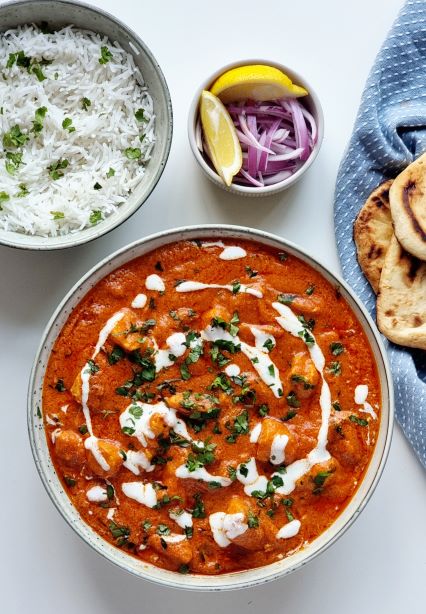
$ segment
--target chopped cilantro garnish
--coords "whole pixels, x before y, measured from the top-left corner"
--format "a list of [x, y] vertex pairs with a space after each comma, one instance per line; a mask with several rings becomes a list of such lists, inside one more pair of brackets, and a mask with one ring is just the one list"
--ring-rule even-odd
[[314, 388], [314, 385], [309, 382], [306, 377], [297, 374], [293, 374], [290, 379], [294, 382], [303, 384], [304, 391], [305, 390], [309, 390]]
[[291, 305], [295, 299], [296, 297], [296, 295], [292, 294], [288, 294], [282, 293], [277, 296], [279, 302], [285, 305]]
[[135, 112], [135, 117], [138, 122], [146, 122], [148, 121], [146, 117], [145, 119], [144, 113], [144, 109], [140, 108]]
[[245, 410], [235, 418], [232, 426], [229, 424], [226, 425], [231, 434], [225, 438], [228, 443], [235, 443], [239, 435], [244, 435], [249, 433], [249, 415], [247, 410]]
[[267, 486], [265, 491], [256, 490], [251, 493], [252, 496], [260, 500], [273, 496], [277, 488], [281, 487], [284, 483], [282, 478], [278, 475], [273, 475], [269, 481], [267, 482]]
[[327, 367], [327, 371], [331, 374], [335, 375], [336, 376], [340, 376], [342, 371], [341, 364], [339, 361], [334, 361], [336, 362], [331, 362]]
[[15, 63], [17, 54], [15, 53], [10, 53], [6, 64], [6, 68], [12, 68]]
[[6, 160], [5, 165], [6, 171], [13, 176], [15, 172], [19, 167], [22, 163], [22, 159], [23, 155], [22, 152], [6, 152]]
[[180, 367], [180, 371], [182, 379], [186, 381], [190, 379], [191, 378], [191, 374], [189, 371], [187, 364], [185, 362], [183, 363], [182, 363]]
[[106, 172], [106, 177], [109, 178], [113, 177], [115, 174], [115, 169], [111, 167], [110, 167], [107, 173]]
[[48, 168], [49, 173], [50, 177], [54, 180], [57, 180], [63, 177], [64, 173], [63, 174], [62, 170], [68, 167], [69, 163], [67, 159], [59, 159], [59, 160], [51, 164]]
[[108, 527], [112, 535], [117, 541], [117, 546], [122, 546], [127, 544], [128, 537], [130, 536], [130, 529], [126, 526], [119, 525], [111, 521], [108, 526]]
[[10, 197], [8, 193], [3, 191], [1, 192], [0, 193], [0, 204], [6, 202], [8, 200], [10, 200]]
[[39, 63], [35, 62], [29, 67], [28, 72], [31, 73], [35, 74], [37, 78], [40, 82], [45, 80], [46, 78]]
[[19, 186], [20, 191], [15, 195], [20, 198], [27, 196], [29, 193], [29, 191], [25, 183], [20, 183]]
[[91, 359], [90, 358], [87, 362], [89, 369], [91, 375], [92, 373], [92, 375], [98, 372], [99, 370], [99, 366]]
[[70, 133], [75, 131], [75, 127], [72, 126], [72, 120], [70, 117], [66, 117], [62, 122], [62, 127]]
[[127, 147], [124, 152], [126, 157], [130, 160], [135, 160], [141, 158], [142, 153], [140, 149], [141, 148], [137, 148]]
[[229, 477], [232, 481], [235, 481], [237, 478], [237, 473], [236, 469], [232, 466], [228, 466], [227, 469]]
[[256, 277], [258, 275], [258, 271], [254, 270], [249, 266], [247, 266], [246, 265], [245, 270], [250, 278]]
[[232, 292], [233, 294], [237, 294], [240, 290], [241, 289], [241, 285], [239, 281], [236, 281], [232, 283]]
[[230, 381], [224, 373], [220, 373], [214, 380], [210, 386], [211, 389], [219, 388], [228, 393], [229, 394], [231, 394], [233, 389], [232, 388]]
[[312, 284], [309, 284], [305, 291], [306, 294], [310, 296], [311, 295], [314, 293], [315, 289], [315, 285], [311, 283]]
[[122, 427], [122, 433], [126, 435], [131, 436], [135, 433], [135, 429], [134, 428], [125, 426], [126, 427]]
[[238, 472], [244, 477], [247, 477], [248, 475], [248, 469], [246, 465], [247, 464], [240, 464]]
[[83, 110], [87, 111], [88, 109], [91, 105], [91, 100], [86, 97], [83, 97], [81, 100], [81, 105]]
[[285, 422], [290, 420], [293, 418], [297, 415], [297, 412], [294, 410], [289, 410], [286, 415], [281, 420]]
[[312, 347], [315, 343], [315, 339], [314, 338], [306, 328], [303, 328], [303, 330], [299, 331], [298, 334], [306, 344], [308, 347]]
[[101, 46], [101, 56], [99, 59], [99, 63], [101, 64], [105, 64], [109, 62], [113, 57], [112, 53], [110, 51], [107, 46]]
[[192, 449], [194, 453], [189, 454], [186, 464], [187, 469], [191, 472], [193, 472], [202, 467], [209, 464], [213, 463], [215, 459], [214, 452], [217, 444], [210, 443], [207, 439], [202, 446], [194, 442], [192, 445]]
[[205, 518], [206, 514], [204, 504], [200, 494], [198, 493], [194, 495], [195, 503], [193, 510], [192, 508], [192, 517], [195, 518]]
[[91, 212], [89, 219], [90, 223], [94, 225], [103, 219], [102, 212], [98, 210], [95, 210]]
[[286, 509], [285, 512], [286, 512], [287, 520], [290, 522], [294, 520], [294, 516], [293, 515], [289, 509]]
[[116, 345], [115, 345], [113, 349], [108, 355], [108, 361], [110, 365], [114, 365], [115, 364], [125, 356], [125, 352], [124, 351], [120, 346]]
[[187, 564], [181, 564], [178, 569], [178, 573], [185, 574], [189, 573], [190, 568], [189, 567]]
[[342, 408], [339, 401], [335, 401], [332, 403], [332, 407], [337, 411], [341, 411], [342, 409]]
[[212, 345], [222, 350], [228, 351], [229, 353], [234, 354], [240, 352], [241, 348], [241, 344], [237, 344], [230, 340], [218, 339], [216, 339], [216, 340], [212, 342]]
[[274, 349], [275, 345], [272, 339], [273, 338], [269, 338], [264, 342], [263, 347], [269, 351], [270, 352]]
[[304, 328], [311, 330], [313, 330], [315, 326], [315, 320], [313, 319], [306, 320], [304, 316], [302, 315], [297, 316], [298, 319]]
[[129, 409], [129, 414], [135, 418], [136, 419], [140, 419], [143, 414], [143, 408], [138, 405], [132, 405]]
[[329, 345], [331, 353], [335, 356], [337, 356], [343, 353], [344, 351], [344, 345], [338, 342], [334, 342]]
[[249, 510], [248, 514], [248, 518], [247, 523], [249, 528], [255, 528], [259, 527], [259, 520], [258, 516], [255, 516], [252, 511]]
[[7, 132], [3, 136], [3, 140], [2, 140], [4, 148], [15, 148], [23, 146], [29, 139], [29, 135], [22, 133], [18, 125], [15, 125]]
[[313, 491], [314, 494], [319, 494], [322, 492], [326, 479], [333, 473], [330, 471], [322, 471], [318, 473], [313, 477], [313, 481], [315, 485], [315, 487]]
[[286, 400], [289, 406], [295, 408], [301, 407], [300, 406], [300, 401], [294, 391], [290, 391], [286, 396]]
[[47, 108], [43, 106], [35, 110], [34, 120], [32, 122], [33, 126], [32, 128], [32, 132], [36, 135], [42, 131], [43, 127], [44, 119], [47, 113]]
[[258, 409], [258, 412], [261, 417], [265, 417], [269, 412], [269, 408], [266, 404], [262, 404]]
[[350, 415], [349, 418], [350, 421], [360, 426], [368, 426], [368, 421], [365, 419], [357, 417], [359, 416], [354, 415]]
[[56, 383], [55, 384], [55, 389], [60, 392], [62, 392], [66, 391], [66, 387], [65, 387], [63, 379], [57, 379]]
[[50, 211], [51, 215], [52, 215], [54, 220], [64, 219], [65, 215], [64, 212], [58, 211]]

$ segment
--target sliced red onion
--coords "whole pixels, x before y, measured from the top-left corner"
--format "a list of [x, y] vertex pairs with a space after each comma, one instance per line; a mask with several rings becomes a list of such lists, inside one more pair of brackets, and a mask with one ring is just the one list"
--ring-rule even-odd
[[308, 121], [310, 125], [311, 131], [311, 138], [313, 143], [315, 144], [317, 140], [317, 128], [316, 123], [313, 117], [307, 110], [305, 107], [301, 106], [301, 111], [304, 116]]
[[[245, 117], [241, 114], [238, 116], [239, 120], [241, 129], [250, 142], [250, 144], [259, 149], [265, 150], [265, 148], [263, 148], [255, 137], [250, 131], [247, 125]], [[269, 153], [273, 153], [271, 151], [266, 149]]]
[[[317, 140], [318, 133], [315, 120], [311, 114], [298, 99], [283, 99], [259, 103], [251, 100], [239, 103], [231, 103], [227, 105], [227, 109], [231, 115], [243, 153], [243, 164], [241, 170], [234, 178], [234, 183], [256, 187], [261, 187], [274, 184], [286, 179], [296, 172], [309, 157]], [[205, 142], [203, 142], [204, 152], [208, 155]], [[197, 129], [197, 124], [196, 131], [196, 141], [199, 148]]]
[[[271, 125], [268, 131], [263, 133], [265, 136], [264, 146], [270, 149], [273, 137], [277, 130], [280, 124], [280, 120], [278, 119]], [[265, 172], [266, 170], [269, 158], [269, 154], [265, 152], [260, 153], [258, 169], [259, 174]]]
[[241, 169], [239, 172], [248, 182], [248, 183], [257, 187], [263, 187], [263, 183], [262, 183], [254, 178], [245, 171], [243, 170], [245, 169]]
[[289, 102], [292, 112], [294, 121], [296, 140], [297, 147], [301, 147], [303, 151], [300, 156], [300, 159], [304, 161], [308, 158], [310, 153], [309, 144], [309, 138], [305, 120], [301, 110], [300, 104], [297, 104], [294, 100], [290, 100]]
[[284, 180], [291, 176], [293, 172], [288, 170], [284, 170], [284, 171], [277, 172], [277, 173], [271, 176], [264, 178], [264, 184], [265, 186], [274, 184]]

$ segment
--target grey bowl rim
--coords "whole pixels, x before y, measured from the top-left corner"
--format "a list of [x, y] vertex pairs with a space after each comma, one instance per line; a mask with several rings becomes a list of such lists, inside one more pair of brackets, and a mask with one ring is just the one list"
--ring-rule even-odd
[[[230, 62], [215, 71], [198, 86], [190, 105], [188, 113], [187, 128], [188, 141], [195, 160], [206, 177], [216, 185], [229, 193], [244, 197], [265, 197], [274, 195], [289, 188], [298, 182], [313, 164], [320, 152], [324, 138], [325, 122], [323, 109], [316, 91], [301, 73], [291, 67], [274, 60], [266, 60], [262, 58], [249, 58]], [[298, 82], [306, 89], [318, 116], [317, 126], [318, 132], [318, 137], [312, 152], [303, 165], [291, 176], [275, 184], [261, 187], [251, 187], [232, 183], [230, 187], [225, 185], [217, 173], [207, 163], [196, 145], [195, 132], [196, 121], [199, 113], [199, 100], [202, 91], [208, 87], [225, 72], [231, 69], [252, 64], [270, 65], [277, 68], [290, 76], [293, 80]]]
[[[107, 235], [132, 217], [143, 205], [148, 199], [156, 187], [166, 167], [170, 153], [173, 136], [173, 107], [169, 88], [161, 67], [150, 49], [134, 30], [118, 18], [106, 11], [91, 4], [77, 0], [47, 0], [56, 4], [70, 5], [84, 8], [92, 11], [113, 22], [125, 30], [131, 41], [136, 40], [155, 68], [166, 99], [166, 111], [168, 126], [165, 151], [157, 170], [153, 178], [151, 186], [144, 199], [125, 215], [119, 217], [108, 229], [102, 230], [102, 223], [98, 226], [100, 230], [91, 236], [78, 239], [69, 244], [48, 245], [50, 244], [30, 245], [23, 244], [18, 241], [4, 237], [0, 238], [0, 244], [6, 247], [28, 251], [45, 252], [70, 249], [82, 245], [87, 244], [101, 237]], [[0, 13], [8, 8], [24, 4], [37, 6], [39, 0], [10, 0], [0, 4]], [[11, 236], [23, 234], [10, 231]], [[72, 236], [71, 232], [64, 236]], [[38, 23], [35, 18], [34, 23]]]
[[[27, 393], [27, 430], [33, 457], [39, 476], [51, 501], [68, 526], [75, 532], [85, 545], [94, 550], [111, 564], [134, 576], [156, 585], [176, 589], [198, 592], [214, 592], [245, 589], [263, 585], [277, 579], [281, 579], [299, 569], [329, 549], [352, 525], [364, 509], [371, 498], [381, 478], [388, 457], [392, 439], [395, 413], [394, 391], [392, 373], [384, 344], [375, 323], [364, 305], [349, 285], [340, 275], [333, 272], [323, 263], [303, 248], [292, 242], [267, 231], [241, 226], [226, 224], [200, 224], [183, 227], [176, 227], [148, 235], [116, 250], [99, 261], [71, 287], [54, 311], [43, 331], [38, 349], [36, 353], [30, 375]], [[324, 271], [338, 287], [342, 287], [355, 304], [365, 319], [367, 327], [360, 323], [365, 331], [368, 326], [382, 362], [384, 375], [380, 380], [380, 385], [385, 384], [388, 393], [387, 424], [384, 441], [375, 473], [371, 478], [366, 492], [359, 504], [341, 528], [329, 538], [327, 542], [303, 559], [284, 570], [280, 570], [258, 578], [244, 581], [233, 587], [231, 578], [237, 574], [221, 574], [222, 578], [230, 578], [229, 582], [223, 586], [209, 586], [208, 580], [212, 576], [195, 574], [191, 576], [204, 579], [205, 585], [185, 586], [184, 579], [188, 576], [175, 573], [175, 579], [155, 578], [145, 575], [143, 569], [135, 571], [120, 561], [112, 559], [102, 547], [103, 538], [100, 545], [89, 543], [79, 526], [86, 525], [81, 518], [74, 524], [70, 522], [51, 492], [48, 476], [43, 473], [42, 464], [39, 459], [34, 434], [34, 409], [33, 399], [35, 388], [35, 379], [39, 361], [47, 337], [65, 306], [86, 282], [101, 269], [121, 256], [142, 244], [184, 233], [211, 233], [222, 232], [230, 239], [238, 233], [244, 234], [246, 240], [262, 242], [273, 241], [281, 244], [284, 249], [290, 248], [296, 256], [313, 265], [322, 275]], [[274, 564], [253, 569], [257, 571], [266, 570]], [[361, 488], [367, 474], [365, 474], [357, 489]], [[351, 505], [351, 499], [341, 514]]]

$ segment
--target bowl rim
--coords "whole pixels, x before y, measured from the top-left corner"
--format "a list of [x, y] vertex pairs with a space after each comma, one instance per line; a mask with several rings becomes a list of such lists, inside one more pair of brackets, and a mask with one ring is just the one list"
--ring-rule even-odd
[[[97, 14], [115, 24], [124, 30], [132, 43], [136, 42], [143, 50], [154, 68], [165, 97], [165, 112], [167, 123], [167, 133], [163, 155], [151, 180], [151, 185], [142, 200], [136, 202], [133, 208], [113, 221], [111, 215], [96, 226], [97, 231], [88, 236], [78, 237], [79, 230], [75, 233], [68, 233], [59, 237], [67, 242], [65, 243], [50, 244], [49, 238], [36, 235], [45, 241], [34, 245], [20, 242], [19, 236], [31, 237], [33, 236], [13, 231], [4, 231], [4, 236], [0, 236], [0, 244], [8, 247], [30, 251], [48, 251], [68, 249], [91, 242], [109, 233], [133, 216], [148, 199], [157, 185], [165, 169], [170, 153], [173, 135], [173, 110], [170, 92], [163, 72], [157, 60], [147, 45], [134, 30], [114, 15], [101, 8], [79, 0], [43, 0], [54, 4], [79, 7]], [[33, 5], [37, 8], [40, 0], [10, 0], [0, 4], [0, 13], [8, 9], [22, 5]], [[34, 23], [38, 22], [35, 18]], [[120, 212], [120, 208], [116, 211]]]
[[[263, 196], [273, 194], [289, 187], [298, 181], [314, 162], [320, 151], [324, 136], [324, 113], [318, 96], [310, 84], [302, 75], [292, 68], [276, 61], [256, 58], [249, 58], [231, 62], [218, 69], [199, 86], [196, 91], [189, 108], [187, 126], [188, 138], [193, 155], [203, 172], [218, 186], [232, 193], [248, 196]], [[199, 113], [198, 109], [201, 92], [205, 89], [210, 87], [215, 80], [225, 72], [231, 69], [252, 64], [265, 65], [275, 67], [287, 74], [293, 81], [303, 86], [306, 90], [318, 117], [317, 122], [318, 137], [311, 154], [301, 167], [291, 176], [275, 184], [262, 187], [251, 187], [232, 183], [231, 186], [226, 186], [215, 171], [208, 165], [197, 146], [195, 135], [195, 129]]]
[[[369, 501], [381, 477], [390, 450], [394, 420], [394, 398], [392, 374], [384, 345], [379, 332], [365, 306], [346, 282], [305, 250], [292, 242], [265, 231], [242, 226], [218, 224], [201, 224], [187, 227], [173, 228], [143, 237], [117, 250], [97, 263], [73, 285], [54, 311], [43, 332], [30, 375], [27, 397], [27, 427], [33, 457], [41, 480], [53, 504], [67, 523], [87, 545], [92, 547], [108, 561], [131, 574], [159, 585], [181, 589], [204, 591], [232, 590], [253, 587], [283, 577], [300, 568], [326, 550], [349, 529]], [[53, 346], [69, 315], [60, 326], [54, 338], [46, 342], [63, 310], [69, 303], [73, 307], [80, 302], [90, 289], [87, 285], [93, 277], [97, 277], [94, 285], [115, 269], [155, 248], [152, 244], [158, 241], [165, 245], [181, 240], [197, 238], [212, 237], [228, 239], [243, 239], [263, 244], [280, 246], [313, 267], [337, 288], [342, 289], [344, 297], [349, 303], [365, 333], [370, 332], [369, 342], [375, 355], [375, 360], [379, 373], [382, 399], [380, 431], [385, 418], [387, 422], [380, 449], [378, 438], [369, 464], [352, 498], [329, 528], [304, 548], [281, 561], [257, 568], [213, 576], [192, 574], [182, 575], [137, 560], [104, 540], [82, 520], [67, 494], [66, 501], [79, 518], [74, 521], [68, 517], [64, 506], [58, 499], [38, 451], [35, 433], [37, 429], [42, 433], [43, 444], [47, 446], [44, 425], [36, 425], [34, 419], [37, 414], [36, 396], [38, 376], [44, 381], [45, 369], [40, 358], [44, 350], [50, 355]], [[343, 524], [328, 537], [323, 544], [315, 547], [315, 542], [338, 525], [340, 520], [352, 506], [350, 514]], [[368, 477], [367, 491], [355, 507], [354, 501]], [[144, 246], [149, 247], [143, 254], [133, 255], [132, 251]], [[376, 454], [374, 475], [368, 476]], [[288, 563], [284, 569], [274, 569], [284, 561]], [[52, 464], [53, 477], [60, 483], [55, 470]], [[126, 260], [116, 262], [127, 254], [131, 256]], [[139, 564], [132, 567], [128, 559]], [[313, 550], [303, 557], [308, 548]], [[292, 563], [294, 557], [302, 559]], [[88, 539], [95, 535], [96, 541]]]

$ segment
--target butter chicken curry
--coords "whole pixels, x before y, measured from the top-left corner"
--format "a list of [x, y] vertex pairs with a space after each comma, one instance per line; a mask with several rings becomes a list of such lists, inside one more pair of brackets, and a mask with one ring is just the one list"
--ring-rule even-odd
[[182, 241], [158, 249], [123, 266], [102, 279], [74, 309], [57, 340], [48, 365], [44, 386], [43, 417], [52, 459], [66, 491], [84, 521], [108, 542], [154, 565], [183, 573], [217, 574], [263, 566], [289, 555], [313, 540], [333, 522], [352, 497], [372, 456], [379, 425], [380, 386], [372, 352], [361, 326], [338, 290], [308, 265], [294, 257], [251, 241]]

